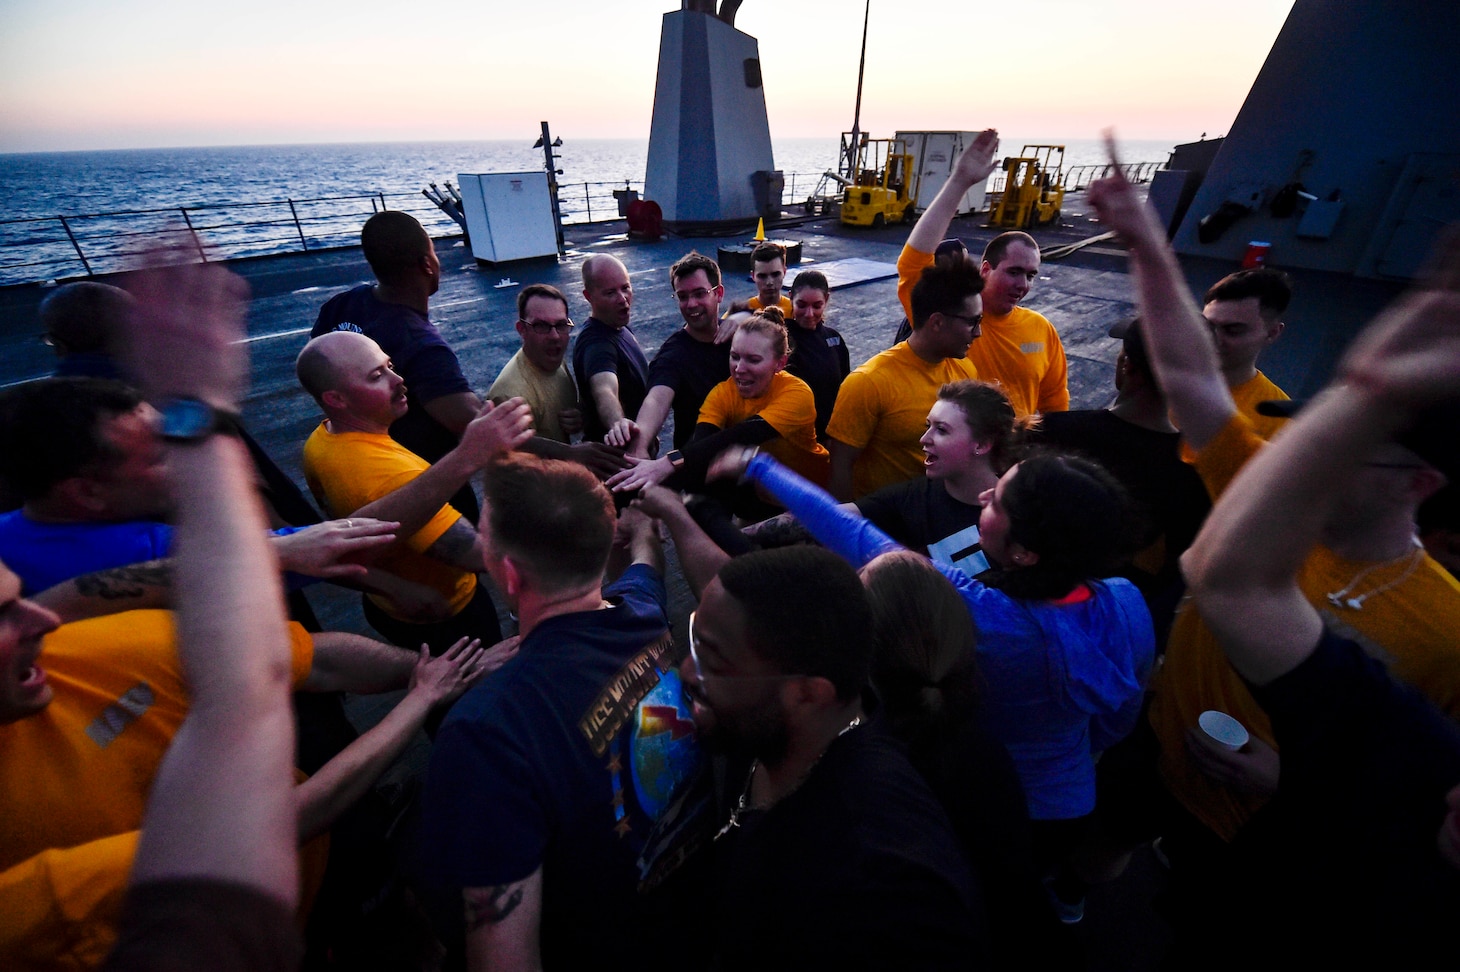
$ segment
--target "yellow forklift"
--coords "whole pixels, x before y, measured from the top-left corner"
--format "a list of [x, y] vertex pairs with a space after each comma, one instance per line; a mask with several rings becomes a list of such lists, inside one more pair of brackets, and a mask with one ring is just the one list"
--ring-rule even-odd
[[842, 224], [880, 228], [890, 223], [911, 222], [916, 218], [914, 205], [917, 197], [919, 174], [904, 139], [871, 139], [864, 134], [842, 133], [844, 176], [836, 180], [843, 185], [840, 216]]
[[1062, 180], [1062, 170], [1065, 147], [1061, 145], [1025, 145], [1018, 157], [1004, 159], [1005, 184], [997, 203], [992, 208], [988, 226], [1003, 229], [1028, 229], [1053, 223], [1059, 218], [1065, 190]]

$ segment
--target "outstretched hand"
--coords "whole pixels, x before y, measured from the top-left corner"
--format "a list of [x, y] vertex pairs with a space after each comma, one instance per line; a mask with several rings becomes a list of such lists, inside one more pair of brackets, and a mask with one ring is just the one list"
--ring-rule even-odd
[[529, 441], [534, 434], [531, 409], [521, 397], [514, 397], [496, 405], [489, 401], [484, 403], [477, 415], [467, 426], [462, 435], [461, 443], [479, 463], [484, 465], [498, 455], [515, 449]]
[[724, 451], [712, 461], [706, 476], [707, 481], [722, 479], [737, 480], [744, 476], [749, 463], [759, 451], [755, 446], [732, 446]]
[[127, 329], [127, 360], [145, 393], [154, 400], [171, 397], [194, 398], [227, 412], [237, 412], [248, 383], [248, 352], [243, 343], [248, 286], [243, 279], [219, 266], [178, 262], [186, 254], [175, 247], [156, 254], [172, 264], [142, 271], [127, 280], [127, 288], [136, 300]]
[[632, 420], [625, 418], [615, 421], [604, 436], [604, 443], [615, 448], [624, 449], [629, 447], [638, 436], [640, 432], [639, 426]]
[[1110, 164], [1109, 174], [1091, 183], [1086, 191], [1087, 200], [1103, 224], [1116, 234], [1129, 247], [1134, 248], [1154, 241], [1164, 245], [1165, 233], [1154, 211], [1140, 196], [1126, 177], [1119, 161], [1113, 132], [1106, 130], [1105, 141]]
[[625, 456], [630, 466], [607, 479], [607, 486], [616, 492], [628, 492], [661, 483], [674, 472], [673, 464], [666, 458], [649, 459], [632, 456]]
[[656, 520], [662, 520], [684, 509], [683, 501], [678, 493], [660, 485], [650, 485], [642, 488], [631, 504], [631, 508], [641, 511], [648, 516]]
[[1404, 409], [1419, 410], [1448, 398], [1460, 396], [1460, 229], [1452, 229], [1440, 243], [1417, 287], [1380, 314], [1356, 339], [1340, 363], [1339, 373], [1352, 384], [1359, 385]]
[[586, 467], [600, 479], [605, 480], [621, 470], [628, 468], [631, 464], [622, 449], [613, 447], [605, 443], [591, 442], [584, 441], [570, 446], [570, 460]]
[[410, 678], [409, 693], [416, 694], [431, 706], [452, 702], [488, 673], [496, 670], [516, 653], [521, 638], [514, 636], [486, 649], [478, 639], [461, 638], [438, 657], [431, 656], [428, 645], [423, 644]]
[[326, 521], [291, 534], [275, 537], [273, 543], [282, 569], [318, 578], [335, 580], [364, 577], [368, 569], [358, 560], [392, 543], [399, 523], [365, 517]]

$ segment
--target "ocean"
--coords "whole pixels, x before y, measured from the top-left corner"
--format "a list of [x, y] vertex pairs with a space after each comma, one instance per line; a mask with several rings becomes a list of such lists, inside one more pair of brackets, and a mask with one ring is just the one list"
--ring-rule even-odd
[[[96, 273], [120, 268], [139, 239], [192, 227], [206, 241], [210, 256], [243, 256], [299, 248], [304, 234], [310, 248], [345, 245], [357, 240], [359, 224], [381, 205], [413, 212], [436, 236], [454, 232], [456, 226], [420, 193], [430, 183], [456, 182], [459, 172], [541, 171], [544, 155], [525, 140], [293, 145], [0, 154], [0, 285], [84, 274], [70, 231]], [[647, 155], [647, 139], [575, 140], [568, 137], [557, 153], [565, 223], [611, 218], [616, 212], [611, 190], [627, 185], [641, 190]], [[774, 164], [786, 174], [786, 202], [802, 199], [813, 190], [822, 171], [835, 167], [839, 141], [834, 138], [792, 138], [773, 141]], [[1100, 141], [1002, 138], [1003, 154], [1016, 153], [1026, 141], [1066, 144], [1066, 168], [1104, 162]], [[1168, 141], [1125, 143], [1125, 161], [1163, 162], [1172, 146]]]

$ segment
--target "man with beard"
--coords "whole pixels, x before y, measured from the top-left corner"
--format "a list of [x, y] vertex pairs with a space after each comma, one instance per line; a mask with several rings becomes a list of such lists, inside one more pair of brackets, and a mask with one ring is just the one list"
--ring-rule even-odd
[[727, 562], [708, 586], [689, 627], [690, 657], [680, 666], [701, 740], [729, 754], [730, 804], [710, 850], [715, 887], [710, 948], [718, 967], [857, 967], [962, 968], [976, 963], [984, 944], [977, 891], [942, 808], [894, 743], [869, 719], [861, 700], [872, 656], [870, 604], [856, 572], [840, 558], [820, 548], [795, 547], [753, 553]]

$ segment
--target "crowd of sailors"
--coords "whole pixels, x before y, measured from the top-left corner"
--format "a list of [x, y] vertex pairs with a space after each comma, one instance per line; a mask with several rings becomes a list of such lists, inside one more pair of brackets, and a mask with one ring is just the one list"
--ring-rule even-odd
[[[372, 216], [361, 241], [376, 280], [328, 299], [297, 359], [297, 378], [323, 416], [303, 446], [304, 495], [246, 431], [245, 286], [229, 273], [166, 253], [122, 289], [91, 281], [58, 287], [41, 306], [57, 376], [6, 389], [0, 404], [0, 928], [0, 966], [63, 969], [1085, 968], [1085, 897], [1152, 847], [1165, 870], [1169, 969], [1372, 960], [1410, 968], [1444, 961], [1460, 911], [1460, 520], [1453, 495], [1460, 475], [1460, 243], [1354, 341], [1322, 394], [1296, 404], [1256, 366], [1282, 332], [1292, 287], [1277, 269], [1239, 270], [1194, 299], [1156, 215], [1115, 167], [1088, 190], [1091, 208], [1129, 251], [1139, 317], [1109, 323], [1120, 344], [1111, 407], [1072, 411], [1058, 328], [1021, 303], [1040, 274], [1040, 246], [1023, 232], [999, 234], [977, 255], [947, 234], [963, 195], [992, 171], [999, 142], [991, 130], [967, 147], [897, 261], [904, 322], [889, 348], [856, 365], [828, 318], [833, 288], [815, 268], [787, 276], [786, 252], [767, 243], [752, 254], [755, 296], [728, 303], [720, 267], [692, 251], [667, 272], [684, 324], [647, 356], [631, 327], [635, 293], [624, 264], [603, 253], [581, 263], [585, 321], [559, 288], [532, 282], [517, 295], [518, 349], [483, 395], [429, 318], [442, 267], [423, 228], [399, 211]], [[358, 588], [372, 636], [320, 629], [304, 591], [319, 582]], [[343, 716], [341, 693], [396, 693], [383, 719], [360, 733]], [[424, 780], [390, 771], [424, 729], [432, 747]], [[671, 547], [695, 608], [672, 619], [665, 565]]]

